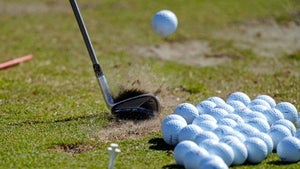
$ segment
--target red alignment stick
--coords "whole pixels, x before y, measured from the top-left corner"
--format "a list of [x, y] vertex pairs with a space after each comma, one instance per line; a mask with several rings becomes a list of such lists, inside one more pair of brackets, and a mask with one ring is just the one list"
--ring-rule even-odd
[[34, 55], [31, 54], [21, 57], [10, 60], [3, 63], [0, 63], [0, 70], [8, 68], [19, 64], [23, 62], [29, 61], [29, 60], [33, 59], [33, 56]]

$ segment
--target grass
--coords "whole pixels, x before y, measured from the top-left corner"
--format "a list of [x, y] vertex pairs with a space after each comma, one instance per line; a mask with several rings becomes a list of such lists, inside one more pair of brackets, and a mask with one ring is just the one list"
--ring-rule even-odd
[[[281, 24], [294, 19], [289, 15], [299, 11], [300, 3], [294, 0], [271, 0], [239, 1], [232, 0], [224, 1], [193, 0], [187, 1], [150, 1], [146, 3], [135, 0], [130, 0], [123, 2], [112, 0], [106, 1], [78, 0], [95, 48], [113, 92], [117, 93], [120, 87], [127, 87], [139, 80], [142, 86], [154, 91], [162, 85], [172, 89], [183, 88], [186, 92], [187, 102], [196, 103], [213, 95], [224, 97], [234, 91], [243, 91], [253, 97], [262, 93], [269, 94], [278, 101], [288, 101], [294, 104], [300, 110], [299, 52], [274, 58], [264, 58], [257, 56], [251, 51], [236, 49], [232, 46], [230, 41], [212, 39], [211, 35], [216, 31], [233, 27], [241, 21], [261, 19], [275, 17]], [[24, 1], [16, 0], [9, 1], [0, 0], [0, 17], [1, 26], [0, 30], [2, 43], [0, 47], [0, 62], [30, 53], [34, 54], [34, 60], [0, 72], [0, 168], [106, 168], [108, 164], [108, 148], [110, 140], [103, 141], [98, 139], [97, 131], [115, 122], [105, 106], [91, 68], [90, 62], [68, 1], [48, 0], [39, 1], [31, 0]], [[165, 41], [154, 34], [149, 25], [153, 14], [164, 7], [176, 11], [179, 21], [179, 27], [175, 34], [170, 37], [170, 41], [179, 41], [192, 39], [203, 39], [209, 42], [216, 53], [237, 53], [242, 56], [227, 64], [209, 67], [199, 67], [151, 58], [143, 58], [124, 53], [121, 48], [139, 44], [146, 45], [160, 44]], [[172, 148], [162, 143], [160, 131], [137, 139], [117, 141], [121, 148], [121, 155], [117, 157], [116, 168], [181, 168], [176, 166], [172, 154]], [[239, 166], [232, 168], [298, 168], [300, 163], [288, 164], [281, 164], [275, 153], [260, 164]], [[168, 114], [176, 105], [164, 109], [163, 115]], [[269, 71], [259, 71], [262, 67]]]

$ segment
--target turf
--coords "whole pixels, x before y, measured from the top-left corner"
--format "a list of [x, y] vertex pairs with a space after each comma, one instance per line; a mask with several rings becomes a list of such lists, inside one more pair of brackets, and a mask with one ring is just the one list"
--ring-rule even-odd
[[[294, 104], [300, 111], [300, 82], [299, 78], [300, 66], [300, 52], [296, 50], [293, 54], [285, 55], [274, 58], [266, 58], [258, 56], [250, 50], [235, 49], [231, 41], [211, 38], [215, 31], [233, 27], [241, 21], [274, 18], [281, 24], [294, 20], [292, 13], [299, 12], [300, 2], [295, 0], [211, 1], [207, 0], [173, 1], [150, 1], [146, 3], [136, 0], [121, 1], [109, 0], [100, 1], [92, 0], [78, 1], [80, 6], [96, 51], [113, 92], [116, 93], [122, 88], [139, 82], [153, 92], [162, 85], [170, 89], [181, 89], [185, 91], [186, 102], [196, 103], [213, 95], [224, 97], [233, 91], [243, 91], [253, 97], [262, 93], [271, 95], [278, 101], [288, 101]], [[107, 148], [112, 141], [108, 140], [98, 140], [97, 131], [117, 122], [107, 109], [94, 76], [86, 50], [68, 1], [50, 0], [28, 0], [24, 1], [16, 0], [6, 1], [0, 0], [0, 39], [2, 43], [0, 47], [0, 62], [31, 53], [34, 55], [34, 59], [15, 67], [0, 71], [0, 168], [107, 168], [108, 162], [108, 153]], [[190, 39], [204, 39], [212, 45], [214, 52], [229, 54], [233, 52], [241, 56], [227, 64], [208, 67], [200, 67], [152, 58], [137, 57], [121, 50], [125, 47], [136, 45], [153, 45], [168, 41], [182, 41]], [[172, 154], [173, 147], [168, 146], [162, 141], [160, 131], [134, 139], [125, 139], [116, 141], [120, 146], [122, 153], [117, 157], [116, 168], [182, 168], [175, 164]], [[153, 33], [150, 26], [152, 15], [157, 11], [165, 8], [176, 11], [179, 21], [179, 29], [168, 40], [162, 39]], [[260, 164], [237, 166], [232, 168], [299, 168], [299, 163], [289, 164], [281, 163], [276, 154], [272, 154]], [[168, 114], [176, 105], [163, 108], [163, 115]], [[267, 72], [258, 72], [259, 65], [267, 68]]]

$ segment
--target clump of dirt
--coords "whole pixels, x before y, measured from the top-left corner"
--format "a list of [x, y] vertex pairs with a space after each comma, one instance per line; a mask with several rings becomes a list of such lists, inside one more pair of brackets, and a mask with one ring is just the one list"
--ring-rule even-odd
[[95, 147], [91, 145], [81, 144], [56, 144], [58, 145], [54, 145], [51, 149], [53, 149], [60, 152], [64, 152], [69, 153], [73, 155], [83, 153], [81, 152], [85, 152], [93, 149]]

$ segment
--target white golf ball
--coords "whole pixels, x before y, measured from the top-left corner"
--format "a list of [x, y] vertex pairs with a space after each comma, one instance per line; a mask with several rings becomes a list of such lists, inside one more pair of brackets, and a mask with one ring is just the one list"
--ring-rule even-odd
[[245, 121], [247, 122], [247, 121], [252, 119], [255, 118], [261, 118], [267, 121], [266, 115], [265, 117], [261, 112], [253, 111], [252, 111], [248, 113], [244, 116]]
[[184, 167], [188, 169], [198, 169], [199, 167], [199, 162], [203, 159], [201, 158], [205, 158], [205, 157], [210, 155], [208, 153], [205, 149], [201, 147], [200, 147], [196, 150], [198, 151], [190, 151], [185, 154], [184, 161]]
[[178, 137], [179, 132], [187, 125], [187, 123], [180, 120], [171, 120], [165, 123], [161, 126], [162, 131], [162, 135], [163, 139], [167, 144], [171, 145], [175, 145], [179, 142]]
[[278, 125], [282, 125], [288, 128], [290, 131], [292, 135], [293, 136], [294, 136], [296, 132], [296, 128], [294, 124], [290, 121], [286, 119], [281, 119], [277, 121], [271, 126]]
[[230, 113], [232, 114], [228, 114], [223, 117], [224, 118], [229, 118], [234, 120], [237, 124], [244, 123], [244, 120], [241, 118], [242, 117], [236, 114]]
[[173, 114], [177, 114], [181, 116], [186, 120], [187, 124], [191, 124], [196, 117], [198, 117], [199, 114], [197, 109], [193, 104], [189, 103], [182, 103], [178, 105], [177, 105], [173, 112]]
[[259, 112], [263, 113], [262, 112], [265, 110], [269, 108], [263, 105], [253, 105], [255, 106], [251, 106], [250, 109], [250, 110]]
[[258, 133], [254, 133], [253, 136], [253, 137], [257, 137], [261, 139], [265, 142], [267, 146], [268, 154], [272, 153], [273, 149], [273, 141], [271, 137], [266, 133], [260, 132], [256, 132]]
[[216, 155], [212, 155], [214, 154], [207, 156], [203, 158], [199, 161], [199, 168], [202, 169], [228, 169], [228, 167], [222, 158]]
[[194, 142], [199, 145], [201, 145], [201, 144], [204, 140], [209, 139], [219, 140], [218, 136], [214, 133], [210, 131], [204, 131], [202, 132], [195, 137]]
[[214, 154], [222, 158], [224, 162], [225, 162], [227, 166], [231, 166], [232, 163], [234, 158], [234, 152], [232, 148], [228, 145], [226, 143], [220, 142], [216, 144], [211, 147], [208, 151], [210, 154]]
[[206, 100], [214, 102], [216, 105], [220, 105], [225, 104], [225, 102], [222, 98], [215, 96], [213, 96], [206, 99]]
[[234, 109], [238, 109], [245, 108], [246, 107], [244, 103], [240, 101], [236, 100], [230, 100], [226, 102], [227, 104], [231, 105]]
[[152, 27], [155, 32], [159, 35], [163, 37], [166, 37], [170, 35], [176, 31], [178, 25], [178, 21], [176, 16], [172, 11], [168, 10], [161, 10], [154, 15], [152, 19]]
[[283, 115], [278, 109], [274, 108], [269, 108], [265, 110], [261, 113], [267, 118], [269, 124], [271, 125], [277, 121], [277, 120], [284, 119], [284, 116]]
[[213, 121], [207, 120], [206, 120], [199, 122], [194, 120], [192, 124], [199, 126], [199, 127], [205, 131], [212, 131], [219, 126]]
[[204, 101], [199, 102], [196, 106], [200, 115], [201, 114], [207, 113], [216, 106], [216, 103], [213, 102], [208, 100], [204, 100]]
[[225, 135], [227, 135], [231, 134], [235, 132], [234, 129], [228, 126], [224, 125], [220, 125], [214, 130], [212, 131], [220, 138], [221, 138]]
[[199, 143], [198, 146], [199, 146], [205, 149], [209, 152], [210, 150], [214, 145], [219, 143], [219, 140], [209, 138], [207, 139], [206, 139]]
[[262, 105], [268, 107], [266, 108], [271, 108], [271, 107], [268, 102], [262, 99], [259, 99], [257, 98], [253, 100], [246, 106], [251, 109], [252, 106], [258, 105]]
[[232, 119], [228, 118], [224, 118], [220, 119], [217, 123], [217, 125], [224, 125], [228, 126], [232, 128], [236, 126], [237, 124], [237, 122]]
[[295, 137], [289, 136], [280, 141], [277, 146], [277, 153], [279, 157], [282, 161], [291, 163], [294, 162], [298, 162], [300, 159], [300, 141], [299, 139]]
[[289, 136], [293, 136], [292, 135], [288, 128], [282, 125], [274, 125], [276, 126], [271, 126], [271, 127], [268, 133], [271, 138], [272, 138], [273, 142], [273, 150], [276, 150], [277, 144], [284, 138]]
[[189, 124], [187, 125], [183, 128], [182, 128], [178, 134], [178, 141], [180, 142], [185, 140], [189, 140], [194, 141], [195, 137], [203, 131], [203, 129], [202, 129], [198, 126], [193, 124]]
[[235, 109], [233, 109], [235, 108], [230, 105], [226, 103], [224, 104], [218, 105], [214, 108], [221, 108], [225, 110], [229, 113], [233, 113]]
[[176, 114], [169, 114], [171, 115], [167, 115], [163, 120], [161, 125], [165, 125], [163, 124], [171, 120], [179, 120], [185, 122], [187, 121], [181, 116]]
[[217, 120], [212, 116], [208, 114], [200, 114], [199, 116], [194, 119], [192, 123], [198, 124], [202, 122], [202, 121], [206, 121], [206, 120], [210, 121], [214, 123], [217, 123]]
[[257, 132], [259, 132], [259, 130], [258, 129], [254, 127], [249, 124], [245, 123], [240, 123], [242, 124], [238, 124], [234, 127], [234, 131], [235, 130], [239, 132], [245, 136], [246, 138], [249, 137], [250, 137]]
[[247, 161], [254, 164], [262, 162], [267, 156], [268, 154], [267, 146], [264, 141], [257, 137], [248, 137], [244, 143], [246, 145], [248, 154]]
[[251, 101], [251, 100], [248, 95], [242, 92], [234, 92], [232, 93], [227, 97], [226, 102], [230, 101], [231, 100], [236, 100], [241, 101], [245, 105], [247, 106]]
[[265, 119], [256, 117], [256, 118], [249, 119], [246, 123], [257, 129], [261, 132], [265, 133], [269, 133], [268, 132], [270, 128], [270, 126], [267, 120]]
[[271, 96], [264, 94], [256, 96], [255, 100], [256, 99], [260, 99], [264, 100], [269, 103], [269, 104], [272, 108], [276, 106], [276, 102]]
[[222, 118], [229, 113], [225, 110], [221, 108], [215, 108], [211, 109], [208, 113], [210, 115], [214, 117], [217, 121]]
[[275, 107], [277, 109], [283, 114], [284, 118], [294, 123], [297, 122], [298, 114], [296, 107], [292, 104], [288, 102], [282, 102], [278, 103]]
[[176, 164], [180, 165], [184, 165], [184, 158], [186, 153], [192, 151], [196, 151], [200, 148], [199, 147], [195, 142], [188, 140], [184, 141], [183, 141], [177, 144], [174, 149], [174, 158], [176, 162]]
[[221, 142], [225, 143], [231, 147], [234, 153], [234, 157], [233, 160], [232, 165], [240, 165], [244, 163], [246, 161], [248, 154], [246, 146], [236, 137], [234, 136], [229, 136], [229, 135], [221, 138], [220, 141]]

